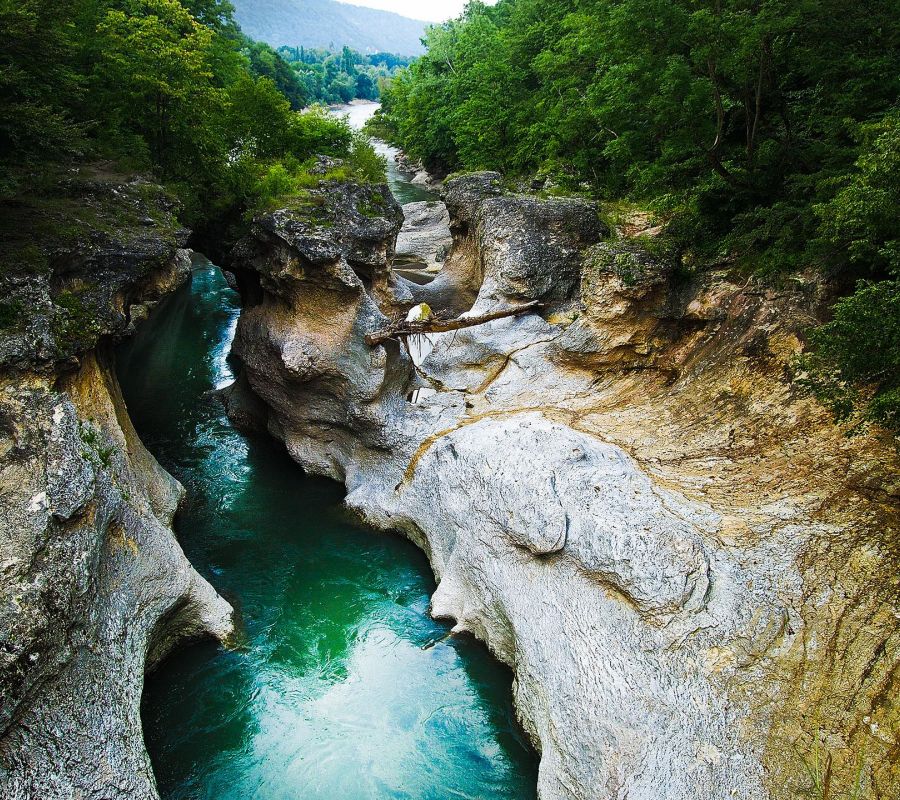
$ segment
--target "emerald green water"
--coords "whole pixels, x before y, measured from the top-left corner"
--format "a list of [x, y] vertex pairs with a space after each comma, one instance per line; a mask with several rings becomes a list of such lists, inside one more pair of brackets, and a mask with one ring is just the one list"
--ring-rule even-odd
[[304, 476], [273, 441], [245, 439], [231, 428], [218, 403], [205, 393], [232, 380], [226, 358], [238, 312], [237, 299], [213, 266], [198, 260], [191, 285], [175, 295], [118, 355], [119, 375], [132, 418], [147, 447], [185, 484], [189, 497], [176, 522], [177, 534], [190, 560], [239, 611], [244, 648], [229, 652], [209, 643], [180, 650], [147, 680], [142, 711], [147, 741], [162, 796], [167, 800], [331, 800], [483, 798], [534, 798], [537, 760], [516, 729], [511, 704], [511, 676], [473, 639], [445, 638], [449, 628], [430, 619], [426, 610], [434, 584], [424, 555], [402, 538], [373, 532], [353, 523], [341, 509], [342, 491], [337, 484]]

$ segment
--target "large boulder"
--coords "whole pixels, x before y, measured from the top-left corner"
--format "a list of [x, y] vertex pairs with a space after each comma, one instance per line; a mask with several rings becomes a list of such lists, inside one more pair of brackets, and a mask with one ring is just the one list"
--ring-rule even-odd
[[505, 196], [486, 199], [476, 211], [475, 239], [481, 262], [482, 282], [475, 311], [486, 311], [497, 305], [539, 300], [555, 308], [576, 300], [581, 274], [580, 270], [583, 250], [609, 235], [609, 230], [599, 217], [599, 208], [596, 203], [575, 199], [558, 198], [543, 200], [532, 197]]
[[453, 243], [442, 270], [431, 284], [411, 290], [417, 302], [428, 302], [432, 308], [459, 312], [483, 313], [500, 306], [539, 300], [554, 309], [569, 306], [577, 299], [582, 250], [609, 235], [608, 227], [601, 221], [597, 204], [589, 201], [561, 198], [541, 199], [531, 196], [509, 194], [504, 190], [499, 173], [486, 172], [457, 177], [446, 182], [444, 198], [451, 220]]

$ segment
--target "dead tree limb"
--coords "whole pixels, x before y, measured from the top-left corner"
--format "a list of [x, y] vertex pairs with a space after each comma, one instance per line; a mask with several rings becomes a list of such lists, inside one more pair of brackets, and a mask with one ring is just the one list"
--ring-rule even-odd
[[380, 345], [389, 340], [416, 335], [450, 332], [477, 326], [496, 320], [520, 315], [541, 307], [543, 304], [538, 301], [534, 301], [529, 303], [477, 316], [463, 316], [448, 320], [432, 319], [420, 322], [414, 322], [402, 321], [365, 336], [365, 342], [372, 347]]

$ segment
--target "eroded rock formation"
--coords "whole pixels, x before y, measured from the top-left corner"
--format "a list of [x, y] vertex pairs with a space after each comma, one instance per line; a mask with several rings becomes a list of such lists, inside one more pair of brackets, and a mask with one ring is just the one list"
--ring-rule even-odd
[[[832, 757], [834, 786], [849, 786], [860, 769], [871, 797], [893, 797], [900, 782], [898, 751], [897, 456], [890, 443], [871, 436], [846, 438], [815, 403], [793, 391], [787, 368], [820, 304], [815, 282], [779, 292], [757, 288], [724, 272], [688, 276], [635, 241], [611, 240], [592, 203], [505, 195], [497, 175], [489, 173], [451, 180], [446, 194], [455, 244], [434, 283], [413, 287], [391, 272], [390, 259], [401, 222], [391, 206], [378, 227], [357, 206], [372, 204], [359, 189], [328, 183], [316, 191], [322, 219], [288, 210], [262, 218], [232, 257], [247, 302], [234, 346], [246, 369], [229, 403], [280, 439], [303, 468], [344, 481], [350, 506], [375, 525], [404, 532], [427, 552], [439, 581], [432, 612], [479, 636], [515, 673], [515, 708], [541, 754], [540, 798], [659, 800], [794, 797], [809, 784], [804, 759]], [[544, 311], [437, 336], [432, 353], [416, 366], [402, 341], [370, 349], [363, 338], [415, 303], [428, 302], [437, 313], [483, 312], [537, 299]], [[423, 386], [433, 390], [422, 403], [409, 401]]]
[[405, 220], [397, 241], [396, 254], [393, 265], [395, 270], [406, 272], [422, 271], [428, 273], [435, 273], [440, 271], [452, 245], [452, 235], [450, 229], [450, 218], [445, 203], [437, 201], [422, 201], [406, 204], [403, 208]]
[[[231, 608], [189, 564], [169, 527], [184, 490], [145, 449], [131, 425], [108, 355], [111, 341], [128, 333], [160, 299], [190, 277], [190, 258], [166, 197], [152, 184], [107, 179], [70, 182], [62, 188], [72, 206], [60, 209], [52, 230], [64, 231], [40, 241], [30, 261], [8, 258], [3, 265], [2, 285], [6, 317], [0, 336], [0, 733], [0, 795], [11, 800], [155, 798], [155, 781], [143, 742], [139, 711], [144, 674], [182, 640], [209, 635], [223, 640], [232, 632]], [[31, 221], [23, 219], [22, 236], [30, 236]]]

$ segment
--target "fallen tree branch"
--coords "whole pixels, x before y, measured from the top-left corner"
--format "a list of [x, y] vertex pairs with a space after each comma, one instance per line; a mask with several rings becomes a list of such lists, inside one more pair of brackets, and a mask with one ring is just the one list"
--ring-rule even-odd
[[365, 336], [365, 342], [372, 347], [380, 345], [389, 340], [407, 336], [449, 332], [477, 326], [496, 320], [520, 315], [536, 309], [543, 305], [538, 300], [529, 303], [477, 316], [463, 316], [449, 320], [431, 319], [419, 322], [402, 321]]

